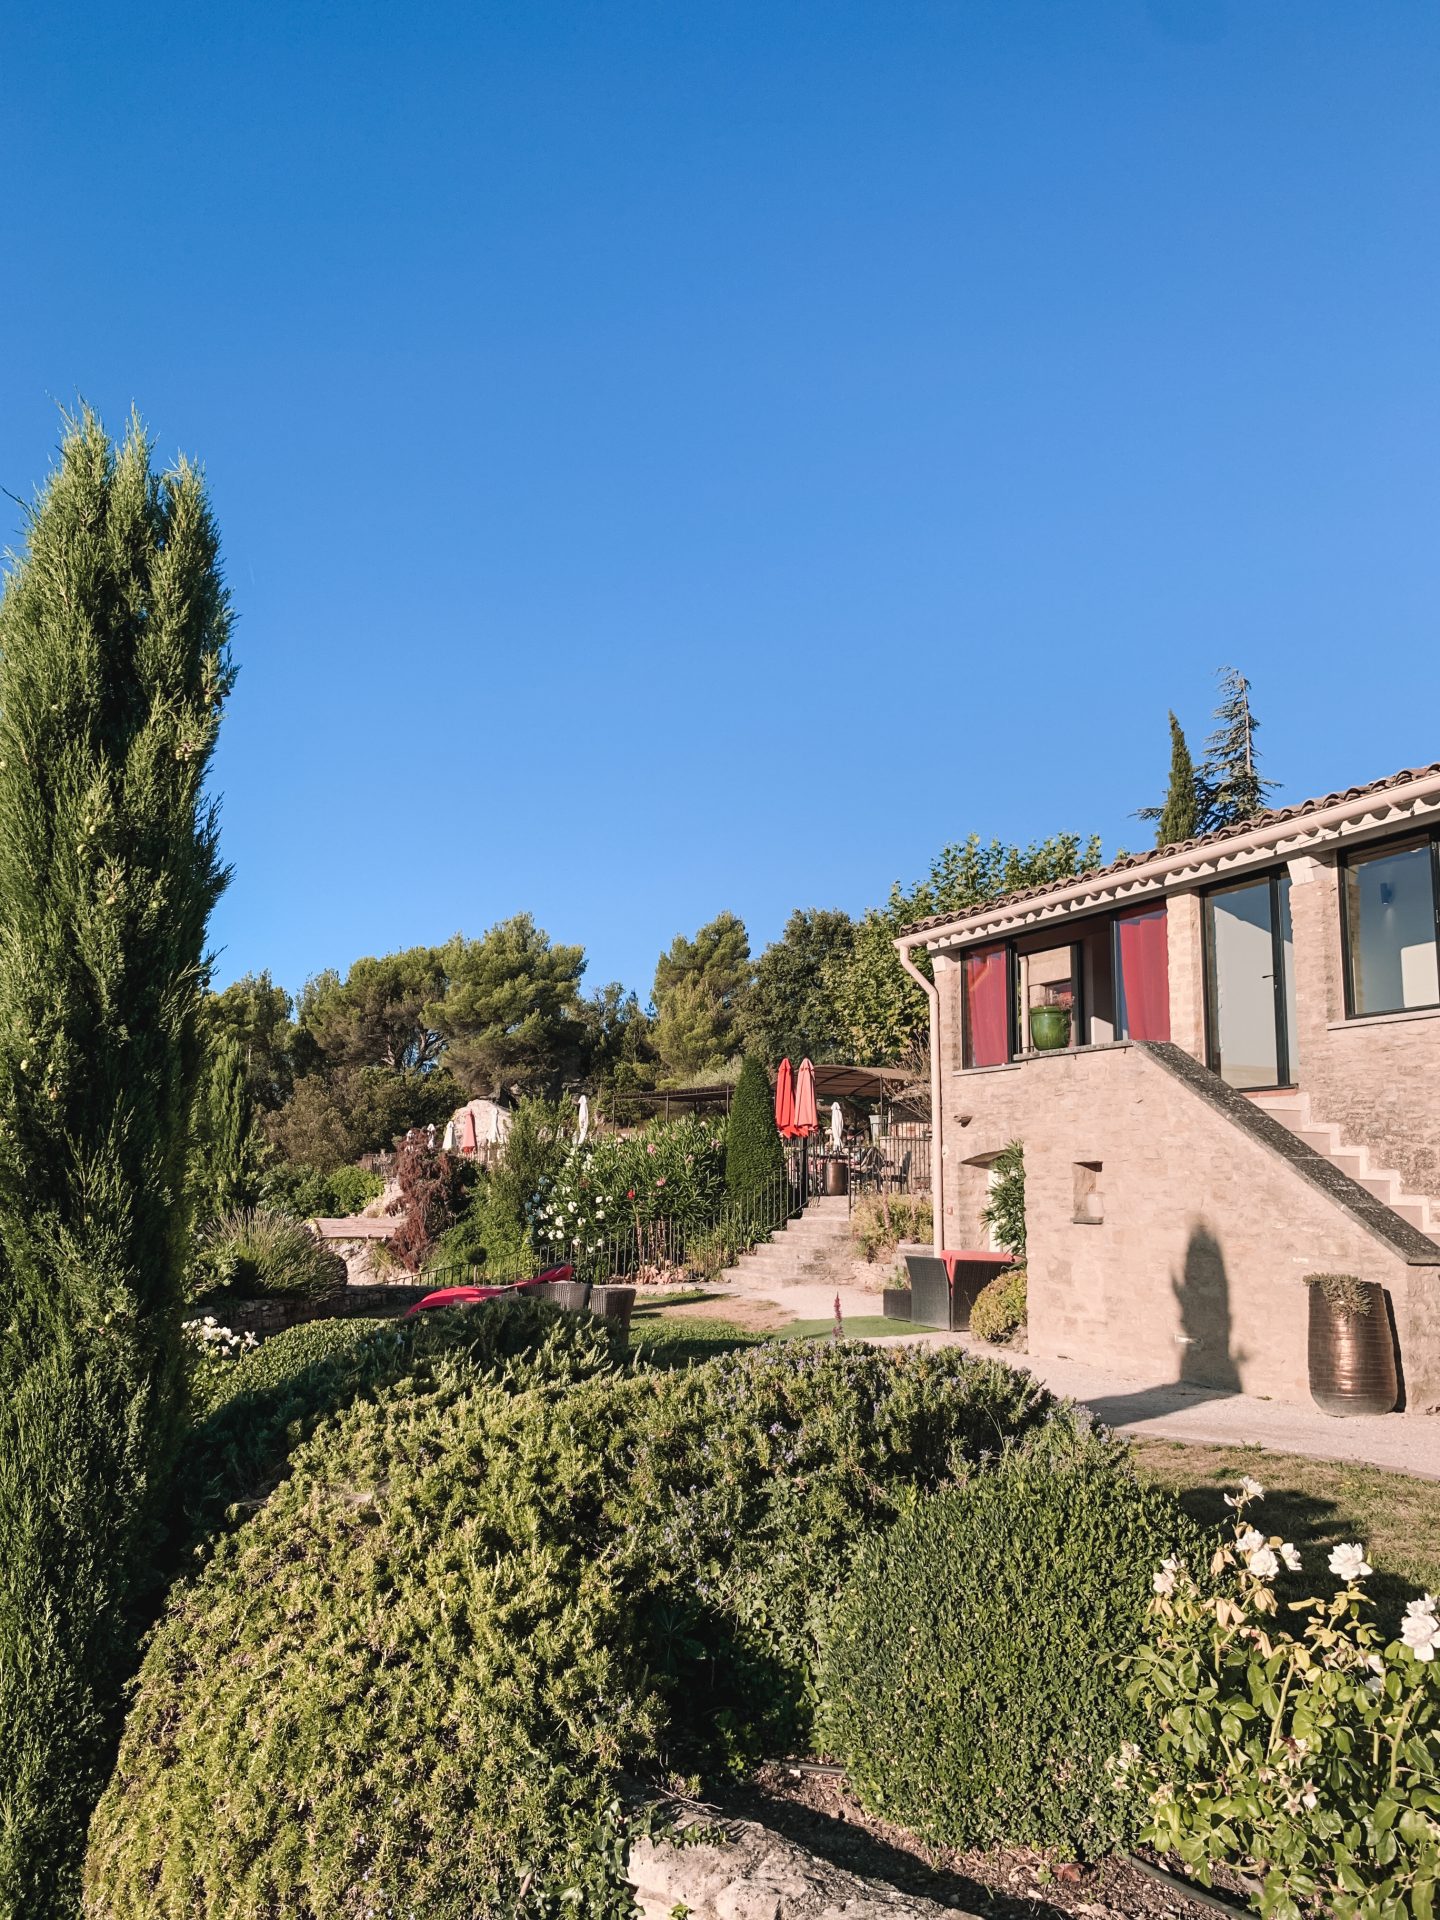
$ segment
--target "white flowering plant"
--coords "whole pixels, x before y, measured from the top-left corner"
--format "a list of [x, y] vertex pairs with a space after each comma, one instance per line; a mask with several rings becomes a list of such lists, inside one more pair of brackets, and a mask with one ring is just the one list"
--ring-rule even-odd
[[1275, 1920], [1298, 1920], [1318, 1903], [1341, 1920], [1433, 1920], [1440, 1855], [1440, 1622], [1432, 1594], [1410, 1602], [1398, 1637], [1386, 1642], [1363, 1583], [1373, 1571], [1359, 1542], [1333, 1548], [1328, 1569], [1343, 1584], [1329, 1594], [1282, 1602], [1273, 1584], [1282, 1570], [1302, 1572], [1302, 1557], [1290, 1541], [1263, 1534], [1247, 1515], [1264, 1490], [1249, 1481], [1228, 1502], [1237, 1509], [1232, 1540], [1221, 1544], [1199, 1579], [1180, 1561], [1166, 1560], [1156, 1572], [1146, 1642], [1130, 1659], [1128, 1693], [1148, 1724], [1144, 1741], [1126, 1745], [1115, 1763], [1118, 1776], [1148, 1804], [1144, 1840], [1179, 1859], [1206, 1885], [1221, 1862], [1253, 1880], [1255, 1909]]
[[182, 1321], [182, 1332], [193, 1373], [199, 1381], [210, 1383], [225, 1374], [231, 1366], [259, 1344], [255, 1332], [235, 1331], [223, 1325], [212, 1314]]

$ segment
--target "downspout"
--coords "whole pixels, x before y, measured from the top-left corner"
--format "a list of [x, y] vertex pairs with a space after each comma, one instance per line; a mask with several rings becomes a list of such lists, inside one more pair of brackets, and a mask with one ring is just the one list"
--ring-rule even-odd
[[902, 968], [923, 990], [929, 1005], [930, 1065], [932, 1124], [931, 1167], [932, 1187], [933, 1249], [938, 1255], [944, 1247], [944, 1204], [943, 1181], [944, 1157], [942, 1133], [941, 1081], [938, 984], [919, 970], [911, 957], [911, 949], [908, 943], [897, 940], [895, 944]]

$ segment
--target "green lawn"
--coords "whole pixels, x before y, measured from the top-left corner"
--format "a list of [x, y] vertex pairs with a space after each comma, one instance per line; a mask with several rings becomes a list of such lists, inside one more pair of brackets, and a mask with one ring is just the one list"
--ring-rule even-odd
[[[843, 1320], [843, 1334], [847, 1338], [867, 1339], [910, 1332], [908, 1324], [885, 1319], [878, 1316], [860, 1316]], [[835, 1322], [832, 1316], [822, 1319], [796, 1320], [777, 1329], [774, 1337], [782, 1339], [798, 1339], [805, 1340], [834, 1335]]]
[[1205, 1446], [1155, 1440], [1131, 1441], [1136, 1470], [1145, 1478], [1175, 1491], [1188, 1511], [1207, 1527], [1220, 1528], [1234, 1517], [1222, 1498], [1246, 1474], [1266, 1487], [1265, 1498], [1250, 1513], [1265, 1534], [1279, 1533], [1299, 1547], [1307, 1569], [1329, 1584], [1326, 1564], [1331, 1547], [1340, 1541], [1362, 1541], [1377, 1575], [1371, 1586], [1386, 1613], [1422, 1590], [1440, 1591], [1440, 1484], [1370, 1467], [1314, 1460], [1255, 1447]]
[[631, 1351], [655, 1365], [670, 1367], [706, 1360], [725, 1352], [759, 1343], [772, 1336], [713, 1319], [662, 1315], [658, 1308], [647, 1303], [645, 1307], [635, 1307], [631, 1323]]

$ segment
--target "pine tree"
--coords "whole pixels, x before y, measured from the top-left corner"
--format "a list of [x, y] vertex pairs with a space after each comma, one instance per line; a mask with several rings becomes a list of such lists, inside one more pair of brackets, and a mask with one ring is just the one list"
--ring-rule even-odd
[[1235, 667], [1222, 668], [1218, 675], [1222, 697], [1213, 715], [1217, 725], [1207, 740], [1205, 756], [1198, 778], [1203, 808], [1200, 832], [1211, 832], [1241, 821], [1262, 810], [1275, 783], [1260, 777], [1254, 738], [1260, 727], [1250, 708], [1250, 683]]
[[266, 1143], [258, 1125], [249, 1088], [245, 1053], [235, 1035], [222, 1031], [214, 1035], [202, 1073], [193, 1116], [190, 1191], [194, 1216], [199, 1225], [236, 1210], [253, 1208], [259, 1200]]
[[1182, 729], [1176, 716], [1172, 710], [1169, 715], [1171, 743], [1171, 762], [1168, 789], [1164, 806], [1138, 809], [1135, 817], [1157, 822], [1156, 845], [1162, 847], [1188, 840], [1198, 833], [1205, 805], [1205, 796]]
[[731, 1106], [726, 1135], [725, 1180], [729, 1199], [747, 1206], [762, 1204], [778, 1191], [784, 1171], [784, 1152], [775, 1122], [772, 1090], [764, 1066], [753, 1056], [744, 1058]]
[[178, 1312], [188, 1235], [185, 1180], [207, 918], [227, 878], [217, 859], [217, 819], [203, 788], [229, 679], [230, 610], [201, 474], [185, 461], [159, 475], [138, 422], [115, 449], [89, 411], [67, 425], [59, 462], [28, 516], [25, 544], [0, 599], [0, 1718], [0, 1916], [44, 1920], [72, 1915], [88, 1814], [106, 1774], [155, 1556], [169, 1467], [185, 1406]]

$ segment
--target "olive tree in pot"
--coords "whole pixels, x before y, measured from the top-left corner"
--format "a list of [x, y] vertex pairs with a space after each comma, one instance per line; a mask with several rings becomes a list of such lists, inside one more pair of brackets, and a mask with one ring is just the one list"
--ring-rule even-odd
[[1322, 1411], [1335, 1416], [1384, 1414], [1392, 1410], [1398, 1396], [1396, 1353], [1384, 1291], [1380, 1285], [1351, 1275], [1318, 1273], [1304, 1276], [1309, 1290], [1308, 1365], [1311, 1396]]

